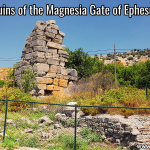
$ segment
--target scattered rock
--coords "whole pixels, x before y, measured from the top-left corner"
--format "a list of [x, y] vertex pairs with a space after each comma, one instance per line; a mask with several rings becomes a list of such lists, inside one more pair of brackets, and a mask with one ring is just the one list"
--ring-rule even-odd
[[13, 122], [13, 120], [11, 119], [7, 119], [6, 122], [8, 124], [12, 124]]
[[41, 117], [39, 120], [39, 123], [44, 123], [49, 124], [49, 125], [53, 123], [54, 122], [50, 120], [48, 116], [43, 116], [45, 117]]

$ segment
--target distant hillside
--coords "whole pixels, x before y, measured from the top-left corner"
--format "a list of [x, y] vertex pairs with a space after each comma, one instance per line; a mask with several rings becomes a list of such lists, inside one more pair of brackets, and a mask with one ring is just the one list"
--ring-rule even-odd
[[[116, 61], [120, 61], [122, 62], [124, 66], [128, 66], [132, 65], [137, 62], [144, 62], [148, 60], [150, 60], [150, 49], [145, 49], [144, 51], [138, 50], [129, 52], [121, 53], [117, 53], [116, 56]], [[106, 64], [114, 62], [114, 54], [110, 54], [108, 53], [107, 55], [101, 56], [97, 56], [100, 60], [104, 60], [104, 64]], [[95, 57], [93, 56], [92, 56], [90, 57]]]
[[3, 79], [7, 80], [6, 79], [7, 74], [10, 69], [13, 69], [13, 67], [9, 67], [7, 68], [0, 68], [0, 80], [5, 80]]

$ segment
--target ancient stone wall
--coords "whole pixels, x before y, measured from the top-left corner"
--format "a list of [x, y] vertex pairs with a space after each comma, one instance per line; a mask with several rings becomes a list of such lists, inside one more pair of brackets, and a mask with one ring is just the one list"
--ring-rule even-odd
[[[150, 117], [148, 116], [135, 116], [137, 115], [130, 116], [127, 118], [122, 117], [124, 116], [119, 115], [99, 114], [95, 116], [85, 116], [82, 111], [78, 110], [77, 117], [77, 129], [80, 128], [86, 127], [91, 128], [93, 132], [99, 133], [105, 137], [105, 142], [110, 143], [112, 143], [119, 146], [125, 147], [136, 148], [138, 144], [139, 147], [143, 145], [150, 145]], [[59, 124], [62, 122], [66, 122], [70, 120], [70, 119], [74, 120], [75, 114], [73, 106], [72, 108], [71, 106], [70, 110], [71, 115], [65, 112], [61, 113], [57, 113], [56, 116], [57, 124]], [[67, 105], [72, 105], [68, 103]], [[67, 112], [69, 111], [68, 107]]]
[[65, 50], [64, 52], [65, 47], [66, 46], [62, 45], [65, 34], [59, 30], [59, 28], [54, 20], [44, 22], [42, 21], [38, 21], [37, 20], [36, 25], [33, 29], [31, 34], [27, 37], [24, 48], [23, 47], [22, 53], [21, 60], [17, 65], [15, 72], [15, 80], [19, 82], [20, 82], [21, 77], [24, 73], [24, 69], [28, 69], [29, 68], [35, 72], [37, 73], [36, 82], [37, 80], [38, 84], [37, 89], [32, 91], [32, 95], [39, 96], [52, 94], [57, 93], [62, 89], [66, 88], [72, 84], [73, 82], [71, 81], [76, 81], [77, 79], [77, 71], [74, 69], [69, 69], [65, 67], [65, 63], [69, 61], [68, 60], [69, 55]]

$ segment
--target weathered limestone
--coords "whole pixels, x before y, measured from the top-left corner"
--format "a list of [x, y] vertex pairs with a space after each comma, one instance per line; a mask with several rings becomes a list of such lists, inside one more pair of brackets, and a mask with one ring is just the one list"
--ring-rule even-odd
[[[124, 117], [120, 115], [100, 114], [99, 114], [95, 116], [88, 116], [84, 115], [84, 113], [78, 109], [77, 112], [77, 128], [79, 127], [81, 128], [86, 127], [91, 128], [93, 132], [97, 132], [99, 134], [103, 135], [107, 141], [119, 146], [120, 145], [127, 148], [128, 147], [132, 149], [136, 148], [138, 144], [139, 145], [142, 144], [149, 145], [150, 139], [150, 117], [148, 116], [137, 116], [135, 115], [127, 117], [129, 118], [124, 118]], [[64, 112], [60, 113], [58, 113], [55, 115], [59, 125], [62, 122], [66, 122], [70, 119], [74, 119], [75, 115], [75, 107], [74, 107], [69, 106], [64, 109]], [[66, 105], [73, 105], [78, 104], [75, 102], [70, 102]]]
[[51, 20], [45, 22], [41, 21], [37, 21], [35, 26], [32, 31], [32, 32], [26, 39], [25, 45], [22, 51], [21, 62], [18, 63], [15, 72], [15, 80], [19, 82], [21, 77], [24, 72], [24, 69], [28, 69], [29, 67], [32, 71], [37, 73], [36, 81], [38, 82], [37, 89], [36, 87], [36, 91], [31, 91], [32, 95], [40, 96], [41, 95], [47, 95], [48, 91], [50, 91], [54, 93], [58, 93], [62, 88], [66, 88], [71, 85], [69, 83], [77, 80], [77, 71], [74, 69], [69, 69], [65, 67], [65, 63], [68, 62], [69, 55], [65, 50], [65, 46], [61, 44], [63, 43], [63, 38], [65, 37], [65, 33], [61, 32], [56, 24], [56, 20]]

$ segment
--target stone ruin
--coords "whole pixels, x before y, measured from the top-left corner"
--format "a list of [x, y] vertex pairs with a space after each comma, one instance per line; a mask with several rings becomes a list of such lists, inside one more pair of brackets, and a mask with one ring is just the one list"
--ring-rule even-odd
[[36, 81], [38, 82], [36, 90], [32, 90], [31, 92], [33, 96], [46, 96], [52, 94], [58, 94], [61, 90], [65, 89], [73, 84], [74, 81], [77, 81], [77, 71], [74, 69], [66, 68], [64, 63], [68, 62], [68, 60], [69, 54], [65, 51], [65, 47], [66, 46], [62, 45], [65, 34], [59, 30], [59, 28], [56, 24], [55, 20], [45, 21], [47, 22], [40, 21], [36, 21], [36, 25], [33, 29], [31, 34], [27, 37], [24, 48], [23, 48], [22, 52], [21, 61], [17, 64], [15, 72], [15, 80], [19, 83], [22, 75], [24, 74], [24, 69], [28, 69], [29, 68], [35, 72], [37, 73]]

